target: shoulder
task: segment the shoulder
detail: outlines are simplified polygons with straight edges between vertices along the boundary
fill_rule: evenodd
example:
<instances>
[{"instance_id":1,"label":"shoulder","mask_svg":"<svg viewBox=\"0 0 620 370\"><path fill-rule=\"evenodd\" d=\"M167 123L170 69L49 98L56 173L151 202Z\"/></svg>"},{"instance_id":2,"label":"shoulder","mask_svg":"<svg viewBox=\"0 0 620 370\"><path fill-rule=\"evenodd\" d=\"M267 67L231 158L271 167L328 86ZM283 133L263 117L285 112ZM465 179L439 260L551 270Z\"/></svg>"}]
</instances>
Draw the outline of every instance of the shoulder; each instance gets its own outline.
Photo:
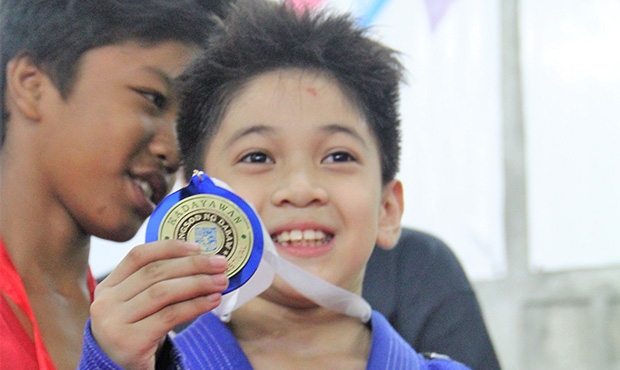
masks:
<instances>
[{"instance_id":1,"label":"shoulder","mask_svg":"<svg viewBox=\"0 0 620 370\"><path fill-rule=\"evenodd\" d=\"M425 232L403 226L401 235L396 245L391 249L387 250L380 248L375 248L371 257L370 263L377 261L376 265L388 263L393 264L407 265L413 271L429 268L439 265L456 267L460 267L460 264L454 253L447 244L437 237Z\"/></svg>"},{"instance_id":2,"label":"shoulder","mask_svg":"<svg viewBox=\"0 0 620 370\"><path fill-rule=\"evenodd\" d=\"M410 345L393 329L385 317L377 311L373 311L369 324L371 328L372 334L371 345L367 369L371 370L388 369L407 369L416 370L420 368L420 358Z\"/></svg>"},{"instance_id":3,"label":"shoulder","mask_svg":"<svg viewBox=\"0 0 620 370\"><path fill-rule=\"evenodd\" d=\"M466 366L450 359L449 357L437 354L418 354L393 328L389 323L386 318L377 311L373 311L370 324L372 331L372 339L371 348L368 365L368 369L398 369L441 370L468 370Z\"/></svg>"},{"instance_id":4,"label":"shoulder","mask_svg":"<svg viewBox=\"0 0 620 370\"><path fill-rule=\"evenodd\" d=\"M415 230L408 228L403 228L401 237L393 251L396 259L400 265L399 272L410 275L408 278L425 279L430 279L437 289L470 291L471 287L461 264L454 252L447 244L437 237L422 231ZM442 274L436 274L438 270Z\"/></svg>"},{"instance_id":5,"label":"shoulder","mask_svg":"<svg viewBox=\"0 0 620 370\"><path fill-rule=\"evenodd\" d=\"M457 261L456 256L448 245L442 240L435 236L425 232L405 227L403 227L401 236L393 251L400 255L413 255L417 257L418 261L425 264L447 263L451 264Z\"/></svg>"},{"instance_id":6,"label":"shoulder","mask_svg":"<svg viewBox=\"0 0 620 370\"><path fill-rule=\"evenodd\" d=\"M427 292L431 295L438 298L454 292L471 292L472 288L464 270L455 254L448 245L438 238L428 233L408 228L403 228L401 236L396 246L390 250L375 248L367 265L366 277L364 281L366 292L369 296L376 290L382 290L386 286L393 286L398 290L404 290L408 296L416 292L425 295L421 292Z\"/></svg>"}]
</instances>

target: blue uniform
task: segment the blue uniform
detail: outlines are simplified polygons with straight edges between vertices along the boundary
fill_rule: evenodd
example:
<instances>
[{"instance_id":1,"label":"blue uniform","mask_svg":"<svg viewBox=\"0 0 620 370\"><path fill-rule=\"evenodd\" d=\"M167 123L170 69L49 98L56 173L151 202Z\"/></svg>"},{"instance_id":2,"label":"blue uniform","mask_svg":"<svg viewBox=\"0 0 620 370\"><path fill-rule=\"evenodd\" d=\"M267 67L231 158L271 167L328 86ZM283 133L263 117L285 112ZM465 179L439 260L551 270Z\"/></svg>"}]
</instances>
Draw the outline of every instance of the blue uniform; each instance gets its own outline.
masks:
<instances>
[{"instance_id":1,"label":"blue uniform","mask_svg":"<svg viewBox=\"0 0 620 370\"><path fill-rule=\"evenodd\" d=\"M224 323L214 314L208 313L200 317L172 341L168 340L163 358L159 359L158 368L175 369L233 370L251 370L252 366L232 333ZM466 366L454 361L442 357L429 359L415 352L390 325L380 313L373 311L369 325L372 327L372 340L367 370L468 370ZM120 369L100 349L90 333L90 323L86 329L84 348L79 369Z\"/></svg>"}]
</instances>

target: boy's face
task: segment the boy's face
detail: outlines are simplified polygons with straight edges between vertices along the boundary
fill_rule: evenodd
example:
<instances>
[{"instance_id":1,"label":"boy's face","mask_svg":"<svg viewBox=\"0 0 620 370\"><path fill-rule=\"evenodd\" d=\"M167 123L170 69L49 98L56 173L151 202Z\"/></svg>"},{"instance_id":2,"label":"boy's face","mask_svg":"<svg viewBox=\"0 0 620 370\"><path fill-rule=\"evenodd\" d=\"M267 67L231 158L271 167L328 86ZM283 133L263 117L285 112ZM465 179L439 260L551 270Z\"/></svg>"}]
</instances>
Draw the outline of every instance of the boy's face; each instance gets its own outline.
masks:
<instances>
[{"instance_id":1,"label":"boy's face","mask_svg":"<svg viewBox=\"0 0 620 370\"><path fill-rule=\"evenodd\" d=\"M384 242L386 225L399 227L401 205L395 205L394 184L382 187L380 162L376 142L364 118L351 103L334 80L308 71L285 70L265 73L249 81L231 102L214 137L210 139L204 159L204 167L209 175L222 180L256 208L273 239L280 255L311 273L350 291L360 292L365 265L376 242ZM276 280L268 294L295 295L285 284Z\"/></svg>"},{"instance_id":2,"label":"boy's face","mask_svg":"<svg viewBox=\"0 0 620 370\"><path fill-rule=\"evenodd\" d=\"M126 240L133 236L144 220L153 210L154 205L166 195L174 181L174 170L179 166L175 128L178 106L177 97L171 84L195 54L195 49L179 43L169 42L147 47L130 42L124 44L101 47L86 52L82 57L73 87L67 99L63 99L48 81L43 81L41 101L40 144L40 155L44 165L49 188L78 223L89 234L115 240Z\"/></svg>"}]
</instances>

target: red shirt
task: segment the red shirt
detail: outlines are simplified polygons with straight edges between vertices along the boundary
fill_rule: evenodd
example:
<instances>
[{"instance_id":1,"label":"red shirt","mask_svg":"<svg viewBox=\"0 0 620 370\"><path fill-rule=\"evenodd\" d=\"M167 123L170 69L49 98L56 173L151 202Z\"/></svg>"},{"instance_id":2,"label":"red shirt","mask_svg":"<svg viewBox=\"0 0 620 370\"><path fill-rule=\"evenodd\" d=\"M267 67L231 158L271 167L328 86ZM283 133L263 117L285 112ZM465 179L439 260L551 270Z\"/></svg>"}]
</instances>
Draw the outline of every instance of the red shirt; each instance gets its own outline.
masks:
<instances>
[{"instance_id":1,"label":"red shirt","mask_svg":"<svg viewBox=\"0 0 620 370\"><path fill-rule=\"evenodd\" d=\"M54 370L56 369L43 341L41 334L30 305L22 281L15 268L0 238L0 368L15 367L22 369ZM29 336L13 310L7 301L7 299L13 302L26 316L32 325L34 340ZM92 301L96 282L89 270L87 281Z\"/></svg>"}]
</instances>

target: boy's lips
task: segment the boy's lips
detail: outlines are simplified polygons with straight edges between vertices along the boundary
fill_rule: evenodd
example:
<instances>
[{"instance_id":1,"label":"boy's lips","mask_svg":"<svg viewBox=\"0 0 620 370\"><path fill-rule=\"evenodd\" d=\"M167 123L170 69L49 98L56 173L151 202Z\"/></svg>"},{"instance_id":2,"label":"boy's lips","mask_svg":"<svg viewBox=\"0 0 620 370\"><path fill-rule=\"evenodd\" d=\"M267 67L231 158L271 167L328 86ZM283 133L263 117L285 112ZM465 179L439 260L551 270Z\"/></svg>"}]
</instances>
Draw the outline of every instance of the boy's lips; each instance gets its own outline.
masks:
<instances>
[{"instance_id":1,"label":"boy's lips","mask_svg":"<svg viewBox=\"0 0 620 370\"><path fill-rule=\"evenodd\" d=\"M168 190L168 183L165 175L159 172L147 172L149 173L131 174L129 176L133 185L135 197L140 213L147 218L152 212L155 206L161 202L166 195Z\"/></svg>"}]
</instances>

